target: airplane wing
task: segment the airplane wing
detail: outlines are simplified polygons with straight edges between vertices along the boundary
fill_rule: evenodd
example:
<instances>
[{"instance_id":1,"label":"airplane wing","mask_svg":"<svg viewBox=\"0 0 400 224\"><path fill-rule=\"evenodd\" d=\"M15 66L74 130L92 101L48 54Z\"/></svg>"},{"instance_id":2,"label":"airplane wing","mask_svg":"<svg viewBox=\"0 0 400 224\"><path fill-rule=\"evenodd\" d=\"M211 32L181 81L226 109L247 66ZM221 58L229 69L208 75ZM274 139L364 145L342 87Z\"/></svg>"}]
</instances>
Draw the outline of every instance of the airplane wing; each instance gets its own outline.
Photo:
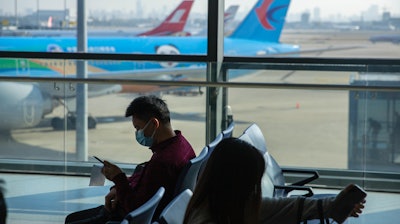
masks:
<instances>
[{"instance_id":1,"label":"airplane wing","mask_svg":"<svg viewBox=\"0 0 400 224\"><path fill-rule=\"evenodd\" d=\"M104 78L142 80L167 81L205 81L206 79L206 70L205 66L195 66L191 67L186 67L166 69L167 68L157 69L134 70L111 72L103 72L93 73L89 74L90 78ZM180 95L192 95L203 94L198 87L185 87L179 86L157 85L144 85L139 83L137 84L121 85L118 92L123 93L155 93L162 93ZM101 86L97 86L98 91L90 90L92 95L97 92L100 94L109 94L113 92L108 92L104 93L104 90L111 87L104 86L102 87L106 89L101 89Z\"/></svg>"},{"instance_id":2,"label":"airplane wing","mask_svg":"<svg viewBox=\"0 0 400 224\"><path fill-rule=\"evenodd\" d=\"M301 50L298 52L296 53L301 54L306 54L315 53L320 54L324 52L332 51L336 51L349 50L354 49L365 48L365 46L352 46L334 47L330 46L326 48L315 49Z\"/></svg>"},{"instance_id":3,"label":"airplane wing","mask_svg":"<svg viewBox=\"0 0 400 224\"><path fill-rule=\"evenodd\" d=\"M87 76L92 79L122 79L143 80L166 81L183 81L192 80L202 81L206 80L206 66L201 66L194 65L187 67L158 68L148 69L137 69L127 70L107 71L94 66L88 66L88 72ZM0 72L0 76L14 76L17 74L20 76L50 77L59 78L72 78L76 77L76 64L65 64L64 61L37 59L18 60L12 59L1 59L11 65L9 69L5 69ZM122 92L132 92L136 93L157 92L164 90L172 91L181 87L164 86L154 85L144 85L141 83L137 85L102 84L88 84L88 96L91 97ZM61 82L57 83L39 82L38 85L42 91L56 98L71 97L75 97L76 92L71 90L76 90L76 83L67 83ZM14 66L18 64L18 68Z\"/></svg>"},{"instance_id":4,"label":"airplane wing","mask_svg":"<svg viewBox=\"0 0 400 224\"><path fill-rule=\"evenodd\" d=\"M124 71L108 72L110 71L90 73L87 76L92 79L105 79L109 78L114 80L117 79L145 80L164 81L195 81L193 80L202 81L206 79L206 68L197 66L193 67L167 69L129 70ZM179 93L179 95L192 94L193 96L193 87L189 88L187 87L160 85L144 85L141 83L136 84L90 84L88 86L88 96L92 97L116 93L140 93L140 94L152 92L163 93ZM77 85L73 83L66 86L59 84L55 90L54 84L43 83L45 84L40 84L42 91L46 92L55 97L75 97L75 91L64 91L63 88L75 90Z\"/></svg>"},{"instance_id":5,"label":"airplane wing","mask_svg":"<svg viewBox=\"0 0 400 224\"><path fill-rule=\"evenodd\" d=\"M351 46L335 47L329 46L325 48L321 48L302 50L293 51L281 52L275 52L272 54L264 53L266 54L259 54L256 56L260 57L271 56L275 57L284 56L293 56L297 57L302 54L316 54L318 55L325 52L334 51L338 51L349 50L354 49L365 48L365 46Z\"/></svg>"},{"instance_id":6,"label":"airplane wing","mask_svg":"<svg viewBox=\"0 0 400 224\"><path fill-rule=\"evenodd\" d=\"M133 70L110 72L98 72L89 74L89 78L98 78L105 79L109 78L116 79L149 80L160 81L195 81L193 80L202 81L206 81L206 71L205 67L195 66L197 67L187 67L168 69L155 69L137 70ZM120 85L119 88L115 86L113 87L105 85L90 85L89 88L90 96L109 94L117 92L124 93L128 92L131 93L165 93L183 95L193 95L200 92L194 87L169 86L165 85L144 85L141 83L136 84ZM94 86L91 90L90 86Z\"/></svg>"},{"instance_id":7,"label":"airplane wing","mask_svg":"<svg viewBox=\"0 0 400 224\"><path fill-rule=\"evenodd\" d=\"M157 80L172 81L176 80L172 77L183 76L187 79L196 80L205 80L206 74L206 70L205 66L194 66L190 67L180 67L170 68L144 69L117 71L94 72L87 75L91 78L104 78L121 79L144 80Z\"/></svg>"}]
</instances>

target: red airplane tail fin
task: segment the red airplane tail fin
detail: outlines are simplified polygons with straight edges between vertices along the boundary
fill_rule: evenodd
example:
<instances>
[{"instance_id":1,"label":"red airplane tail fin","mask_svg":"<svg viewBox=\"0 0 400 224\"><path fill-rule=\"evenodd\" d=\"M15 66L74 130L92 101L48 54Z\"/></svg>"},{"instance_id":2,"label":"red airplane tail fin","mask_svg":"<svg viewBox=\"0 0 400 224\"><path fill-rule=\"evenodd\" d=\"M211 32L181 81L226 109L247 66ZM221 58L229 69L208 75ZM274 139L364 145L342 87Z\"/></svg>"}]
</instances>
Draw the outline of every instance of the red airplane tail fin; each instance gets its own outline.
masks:
<instances>
[{"instance_id":1,"label":"red airplane tail fin","mask_svg":"<svg viewBox=\"0 0 400 224\"><path fill-rule=\"evenodd\" d=\"M164 36L173 35L177 33L181 33L183 30L190 12L191 8L193 4L194 0L183 0L181 4L158 26L151 30L138 34L138 36Z\"/></svg>"}]
</instances>

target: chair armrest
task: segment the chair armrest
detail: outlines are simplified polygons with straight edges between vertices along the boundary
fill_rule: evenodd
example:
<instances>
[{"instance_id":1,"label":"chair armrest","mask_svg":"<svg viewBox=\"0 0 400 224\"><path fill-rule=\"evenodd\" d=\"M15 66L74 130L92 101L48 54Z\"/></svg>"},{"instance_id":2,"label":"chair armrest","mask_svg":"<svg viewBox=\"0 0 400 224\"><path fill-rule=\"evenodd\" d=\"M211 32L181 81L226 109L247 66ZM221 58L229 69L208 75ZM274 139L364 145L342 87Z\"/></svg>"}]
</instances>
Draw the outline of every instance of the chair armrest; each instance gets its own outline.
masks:
<instances>
[{"instance_id":1,"label":"chair armrest","mask_svg":"<svg viewBox=\"0 0 400 224\"><path fill-rule=\"evenodd\" d=\"M306 186L302 186L286 185L274 185L275 189L283 189L288 193L294 190L307 191L307 193L301 196L310 197L314 195L314 193L311 187Z\"/></svg>"},{"instance_id":2,"label":"chair armrest","mask_svg":"<svg viewBox=\"0 0 400 224\"><path fill-rule=\"evenodd\" d=\"M306 170L298 169L286 168L282 168L282 172L285 173L292 173L305 174L312 175L309 177L304 179L297 182L291 184L291 185L298 186L303 186L308 183L309 183L314 180L319 178L319 174L318 171L314 170Z\"/></svg>"}]
</instances>

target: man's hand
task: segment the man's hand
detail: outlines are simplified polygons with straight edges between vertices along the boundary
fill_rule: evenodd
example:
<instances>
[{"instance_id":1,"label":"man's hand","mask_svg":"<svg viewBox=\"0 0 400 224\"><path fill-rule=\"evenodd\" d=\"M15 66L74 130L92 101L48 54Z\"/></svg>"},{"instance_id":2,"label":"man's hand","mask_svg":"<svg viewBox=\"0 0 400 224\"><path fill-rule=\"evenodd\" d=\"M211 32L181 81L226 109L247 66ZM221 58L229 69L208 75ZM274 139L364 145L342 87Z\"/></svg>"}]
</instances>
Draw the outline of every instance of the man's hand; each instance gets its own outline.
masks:
<instances>
[{"instance_id":1,"label":"man's hand","mask_svg":"<svg viewBox=\"0 0 400 224\"><path fill-rule=\"evenodd\" d=\"M110 212L114 210L115 210L117 203L117 198L116 189L114 188L112 188L109 193L105 196L105 208Z\"/></svg>"},{"instance_id":2,"label":"man's hand","mask_svg":"<svg viewBox=\"0 0 400 224\"><path fill-rule=\"evenodd\" d=\"M109 162L105 160L103 164L104 164L103 169L102 167L102 172L107 179L111 181L113 180L115 176L123 172L122 171L118 166Z\"/></svg>"}]
</instances>

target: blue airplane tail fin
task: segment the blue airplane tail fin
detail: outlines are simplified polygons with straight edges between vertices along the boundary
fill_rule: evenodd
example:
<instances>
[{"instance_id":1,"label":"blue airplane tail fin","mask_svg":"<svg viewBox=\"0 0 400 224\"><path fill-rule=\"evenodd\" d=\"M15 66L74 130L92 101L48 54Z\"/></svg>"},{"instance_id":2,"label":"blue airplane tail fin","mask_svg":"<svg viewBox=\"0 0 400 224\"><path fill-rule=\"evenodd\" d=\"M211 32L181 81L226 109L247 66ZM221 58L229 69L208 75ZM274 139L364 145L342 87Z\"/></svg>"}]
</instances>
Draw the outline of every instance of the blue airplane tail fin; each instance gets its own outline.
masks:
<instances>
[{"instance_id":1,"label":"blue airplane tail fin","mask_svg":"<svg viewBox=\"0 0 400 224\"><path fill-rule=\"evenodd\" d=\"M252 40L270 42L278 42L284 25L286 16L290 2L290 0L258 0L254 7L251 10L242 22L231 35L230 37L233 38L247 39Z\"/></svg>"}]
</instances>

